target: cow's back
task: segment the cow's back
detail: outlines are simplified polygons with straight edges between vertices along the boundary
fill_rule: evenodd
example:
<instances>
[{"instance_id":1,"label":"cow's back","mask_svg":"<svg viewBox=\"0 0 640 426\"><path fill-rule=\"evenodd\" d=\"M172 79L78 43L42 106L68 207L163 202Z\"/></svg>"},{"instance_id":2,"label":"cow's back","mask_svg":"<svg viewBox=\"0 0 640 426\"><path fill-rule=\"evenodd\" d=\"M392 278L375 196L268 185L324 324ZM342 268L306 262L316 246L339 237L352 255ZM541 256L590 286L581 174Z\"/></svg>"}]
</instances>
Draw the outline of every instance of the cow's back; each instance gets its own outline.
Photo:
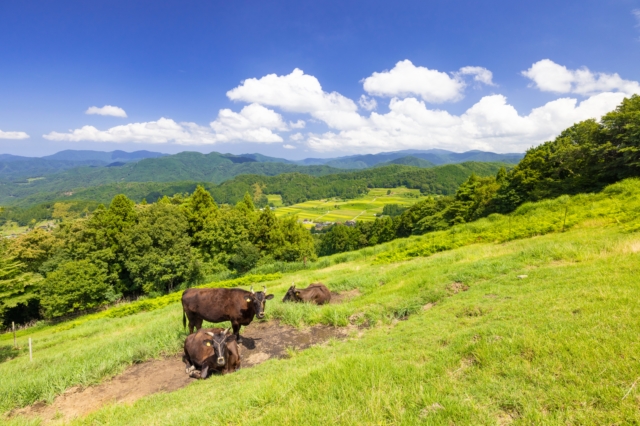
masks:
<instances>
[{"instance_id":1,"label":"cow's back","mask_svg":"<svg viewBox=\"0 0 640 426\"><path fill-rule=\"evenodd\" d=\"M301 290L301 297L304 301L313 302L319 305L327 303L331 300L331 293L325 285L321 283L314 283L309 285L305 290Z\"/></svg>"},{"instance_id":2,"label":"cow's back","mask_svg":"<svg viewBox=\"0 0 640 426\"><path fill-rule=\"evenodd\" d=\"M244 308L246 310L247 304L244 299L247 291L239 289L192 289L184 290L182 297L183 308L185 312L195 314L210 322L219 322L231 320L237 317Z\"/></svg>"}]
</instances>

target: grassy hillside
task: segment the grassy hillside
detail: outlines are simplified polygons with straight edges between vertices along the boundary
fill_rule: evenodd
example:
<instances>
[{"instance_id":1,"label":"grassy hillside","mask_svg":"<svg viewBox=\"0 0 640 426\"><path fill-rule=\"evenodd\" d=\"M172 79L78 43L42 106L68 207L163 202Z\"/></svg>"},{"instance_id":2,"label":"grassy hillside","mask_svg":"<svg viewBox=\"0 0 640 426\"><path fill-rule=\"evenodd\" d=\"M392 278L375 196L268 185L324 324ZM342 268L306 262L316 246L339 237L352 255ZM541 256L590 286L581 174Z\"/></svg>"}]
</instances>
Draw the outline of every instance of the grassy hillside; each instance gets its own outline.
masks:
<instances>
[{"instance_id":1,"label":"grassy hillside","mask_svg":"<svg viewBox=\"0 0 640 426\"><path fill-rule=\"evenodd\" d=\"M442 232L404 239L356 252L339 254L266 283L277 297L267 305L267 317L300 326L318 323L339 326L358 325L349 341L331 343L228 375L194 383L179 391L147 397L130 406L109 406L76 423L97 424L188 424L205 422L215 424L542 424L618 424L639 422L640 340L640 282L637 278L640 254L640 180L628 180L611 186L599 194L574 196L523 205L510 216L495 215ZM0 335L3 361L0 365L0 407L3 411L39 400L49 400L73 385L94 383L119 372L132 363L178 351L184 336L177 294L169 304L148 301L146 306L111 316L107 313L19 332L20 352L11 351L10 335ZM319 279L334 291L358 289L361 295L338 306L284 305L279 300L291 282L308 283ZM34 338L34 363L30 363L25 349L27 336ZM23 424L22 418L8 423Z\"/></svg>"}]
</instances>

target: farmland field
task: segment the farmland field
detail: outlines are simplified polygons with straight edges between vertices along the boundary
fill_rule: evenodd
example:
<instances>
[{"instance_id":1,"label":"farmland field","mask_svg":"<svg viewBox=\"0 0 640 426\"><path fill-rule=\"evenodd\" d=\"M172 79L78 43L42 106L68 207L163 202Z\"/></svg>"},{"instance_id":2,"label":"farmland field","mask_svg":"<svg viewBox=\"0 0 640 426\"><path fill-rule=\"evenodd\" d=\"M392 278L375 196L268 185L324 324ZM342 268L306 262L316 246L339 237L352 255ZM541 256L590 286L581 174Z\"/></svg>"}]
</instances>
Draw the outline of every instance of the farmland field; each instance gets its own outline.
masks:
<instances>
[{"instance_id":1,"label":"farmland field","mask_svg":"<svg viewBox=\"0 0 640 426\"><path fill-rule=\"evenodd\" d=\"M381 188L372 188L367 194L357 198L346 200L335 198L320 200L315 200L284 207L277 207L281 204L279 196L269 196L269 200L276 207L275 214L279 217L297 215L300 220L307 220L313 222L343 222L349 220L372 221L376 218L376 214L381 214L385 204L396 204L407 207L427 197L421 196L419 190L398 187L393 189Z\"/></svg>"}]
</instances>

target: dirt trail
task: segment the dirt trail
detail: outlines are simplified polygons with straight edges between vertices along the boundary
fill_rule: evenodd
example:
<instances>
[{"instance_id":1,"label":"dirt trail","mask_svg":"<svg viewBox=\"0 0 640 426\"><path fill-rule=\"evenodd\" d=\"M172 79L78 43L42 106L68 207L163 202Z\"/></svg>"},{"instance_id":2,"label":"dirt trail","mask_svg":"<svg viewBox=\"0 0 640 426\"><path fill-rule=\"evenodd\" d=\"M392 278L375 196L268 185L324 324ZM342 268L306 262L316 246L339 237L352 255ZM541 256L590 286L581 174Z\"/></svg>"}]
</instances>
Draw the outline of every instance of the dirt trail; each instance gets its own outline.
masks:
<instances>
[{"instance_id":1,"label":"dirt trail","mask_svg":"<svg viewBox=\"0 0 640 426\"><path fill-rule=\"evenodd\" d=\"M69 389L63 394L57 397L51 405L40 402L28 407L14 410L9 413L10 417L18 416L39 417L46 423L65 423L76 417L82 417L110 403L130 404L145 396L160 392L170 392L182 388L195 380L186 375L180 354L166 359L153 360L131 366L123 373L101 384L87 388L75 387ZM299 350L324 342L332 338L346 338L351 328L337 328L325 326L317 326L301 329L279 324L276 320L266 323L254 323L242 330L243 342L241 346L242 368L251 367L272 358L281 358L287 355L287 347ZM216 380L215 376L206 380Z\"/></svg>"}]
</instances>

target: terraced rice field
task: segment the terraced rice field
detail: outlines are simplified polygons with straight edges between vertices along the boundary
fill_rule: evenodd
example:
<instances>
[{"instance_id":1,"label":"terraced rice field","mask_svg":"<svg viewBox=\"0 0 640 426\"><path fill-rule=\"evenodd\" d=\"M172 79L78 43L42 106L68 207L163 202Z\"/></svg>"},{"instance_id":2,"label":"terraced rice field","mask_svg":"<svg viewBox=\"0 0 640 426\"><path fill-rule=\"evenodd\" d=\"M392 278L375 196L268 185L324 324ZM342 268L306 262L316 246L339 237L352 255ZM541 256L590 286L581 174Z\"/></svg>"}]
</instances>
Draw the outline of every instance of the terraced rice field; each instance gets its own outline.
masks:
<instances>
[{"instance_id":1,"label":"terraced rice field","mask_svg":"<svg viewBox=\"0 0 640 426\"><path fill-rule=\"evenodd\" d=\"M381 214L385 204L397 204L403 206L409 206L427 197L421 196L419 190L409 189L402 187L390 189L391 194L387 194L389 188L372 188L368 194L358 198L346 200L337 198L309 201L285 207L277 207L282 204L279 196L269 196L269 200L276 207L275 214L279 217L291 215L297 215L299 219L315 222L344 222L348 220L373 221L377 214Z\"/></svg>"}]
</instances>

